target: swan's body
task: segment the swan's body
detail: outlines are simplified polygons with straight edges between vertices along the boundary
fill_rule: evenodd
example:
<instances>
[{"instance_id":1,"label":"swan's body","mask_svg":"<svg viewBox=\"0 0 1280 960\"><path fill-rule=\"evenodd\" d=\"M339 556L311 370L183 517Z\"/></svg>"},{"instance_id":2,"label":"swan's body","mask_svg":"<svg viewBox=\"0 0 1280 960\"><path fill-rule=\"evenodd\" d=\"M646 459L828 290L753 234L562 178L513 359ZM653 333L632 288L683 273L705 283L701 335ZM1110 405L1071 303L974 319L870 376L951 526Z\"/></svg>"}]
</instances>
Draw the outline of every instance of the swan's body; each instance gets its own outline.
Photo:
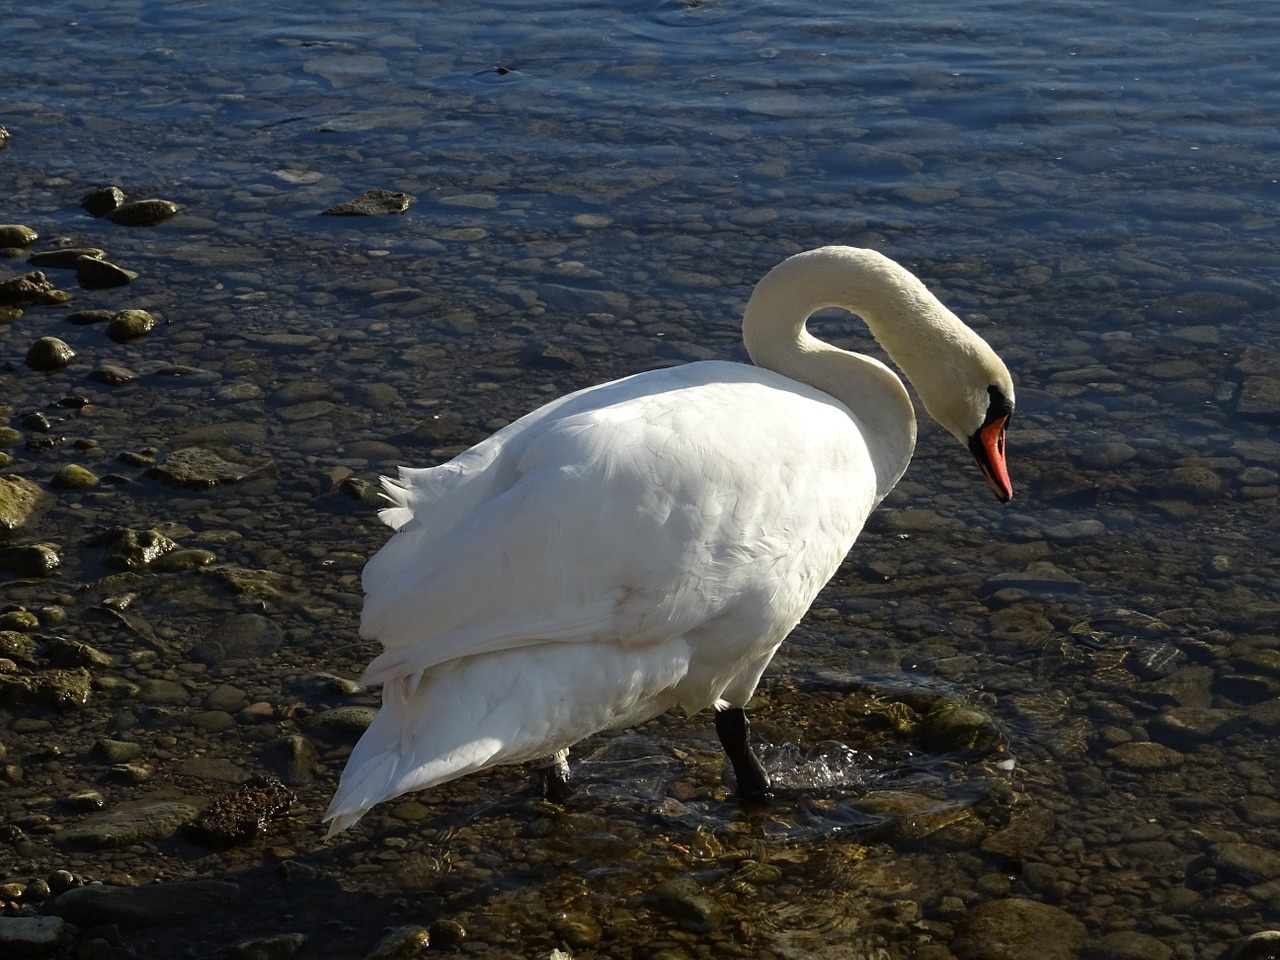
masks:
<instances>
[{"instance_id":1,"label":"swan's body","mask_svg":"<svg viewBox=\"0 0 1280 960\"><path fill-rule=\"evenodd\" d=\"M768 786L748 748L741 712L773 654L847 554L867 517L900 478L912 454L917 429L909 396L898 377L876 359L830 347L804 331L807 316L823 306L844 306L862 315L877 338L912 381L933 416L971 447L1001 500L1012 496L1004 461L1004 429L1013 406L1012 379L994 352L904 269L872 251L832 246L791 257L758 284L744 316L744 337L756 366L714 360L644 373L570 394L525 416L441 467L402 470L398 481L383 481L391 505L381 515L397 532L365 568L362 632L385 646L363 678L383 685L383 707L352 753L328 813L331 835L353 824L375 803L494 765L556 756L563 775L567 747L602 729L634 725L677 705L690 713L711 705L744 793Z\"/></svg>"}]
</instances>

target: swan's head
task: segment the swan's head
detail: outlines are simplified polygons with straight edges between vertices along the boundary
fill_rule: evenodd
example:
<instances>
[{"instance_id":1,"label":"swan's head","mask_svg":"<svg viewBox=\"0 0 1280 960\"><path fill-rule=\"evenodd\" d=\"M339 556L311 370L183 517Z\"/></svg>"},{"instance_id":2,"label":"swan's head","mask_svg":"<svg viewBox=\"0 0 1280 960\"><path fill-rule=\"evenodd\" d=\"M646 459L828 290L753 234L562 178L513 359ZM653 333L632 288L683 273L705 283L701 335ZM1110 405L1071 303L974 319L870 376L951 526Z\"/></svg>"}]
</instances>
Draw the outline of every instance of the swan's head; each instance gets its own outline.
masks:
<instances>
[{"instance_id":1,"label":"swan's head","mask_svg":"<svg viewBox=\"0 0 1280 960\"><path fill-rule=\"evenodd\" d=\"M956 362L942 377L931 378L928 386L920 390L922 400L930 415L964 444L972 452L988 484L1001 502L1009 502L1014 495L1006 461L1006 434L1014 409L1015 398L1012 380L1003 363L986 343L966 328L965 332L973 339L953 355Z\"/></svg>"}]
</instances>

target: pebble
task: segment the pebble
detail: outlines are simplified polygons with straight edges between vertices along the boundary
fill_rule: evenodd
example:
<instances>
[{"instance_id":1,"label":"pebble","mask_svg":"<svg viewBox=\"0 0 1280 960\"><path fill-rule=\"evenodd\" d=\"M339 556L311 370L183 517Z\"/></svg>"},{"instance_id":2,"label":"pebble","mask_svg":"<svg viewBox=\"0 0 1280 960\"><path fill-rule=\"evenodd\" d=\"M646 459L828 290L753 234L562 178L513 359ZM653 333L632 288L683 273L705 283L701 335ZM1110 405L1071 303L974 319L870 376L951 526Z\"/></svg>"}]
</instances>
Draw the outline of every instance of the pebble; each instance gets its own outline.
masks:
<instances>
[{"instance_id":1,"label":"pebble","mask_svg":"<svg viewBox=\"0 0 1280 960\"><path fill-rule=\"evenodd\" d=\"M28 265L35 267L47 267L71 269L75 269L79 258L83 256L102 260L106 254L105 250L93 247L66 247L58 249L31 253L27 259Z\"/></svg>"},{"instance_id":2,"label":"pebble","mask_svg":"<svg viewBox=\"0 0 1280 960\"><path fill-rule=\"evenodd\" d=\"M125 204L125 194L119 187L110 186L93 191L82 198L81 207L92 216L100 219Z\"/></svg>"},{"instance_id":3,"label":"pebble","mask_svg":"<svg viewBox=\"0 0 1280 960\"><path fill-rule=\"evenodd\" d=\"M88 489L98 485L99 479L93 472L77 464L68 464L57 471L50 481L50 486L57 489L78 490Z\"/></svg>"},{"instance_id":4,"label":"pebble","mask_svg":"<svg viewBox=\"0 0 1280 960\"><path fill-rule=\"evenodd\" d=\"M405 960L422 955L427 949L430 943L430 934L428 928L415 925L404 925L390 931L365 955L364 960Z\"/></svg>"},{"instance_id":5,"label":"pebble","mask_svg":"<svg viewBox=\"0 0 1280 960\"><path fill-rule=\"evenodd\" d=\"M175 486L199 489L208 489L219 485L237 482L245 479L255 472L255 468L245 464L232 462L207 449L199 447L187 447L175 451L167 456L164 461L147 469L147 474Z\"/></svg>"},{"instance_id":6,"label":"pebble","mask_svg":"<svg viewBox=\"0 0 1280 960\"><path fill-rule=\"evenodd\" d=\"M339 216L378 216L404 213L415 200L411 195L380 188L376 188L367 191L354 198L334 205L323 211L324 215Z\"/></svg>"}]
</instances>

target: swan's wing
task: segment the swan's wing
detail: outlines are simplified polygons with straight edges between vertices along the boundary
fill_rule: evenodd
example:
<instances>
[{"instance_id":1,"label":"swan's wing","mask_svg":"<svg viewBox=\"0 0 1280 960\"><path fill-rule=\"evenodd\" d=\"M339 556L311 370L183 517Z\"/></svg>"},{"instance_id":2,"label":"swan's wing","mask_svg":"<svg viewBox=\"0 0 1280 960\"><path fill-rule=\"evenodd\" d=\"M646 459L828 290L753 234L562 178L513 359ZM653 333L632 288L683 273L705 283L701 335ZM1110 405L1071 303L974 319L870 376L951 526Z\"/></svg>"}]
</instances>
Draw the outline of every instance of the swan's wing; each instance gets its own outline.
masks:
<instances>
[{"instance_id":1,"label":"swan's wing","mask_svg":"<svg viewBox=\"0 0 1280 960\"><path fill-rule=\"evenodd\" d=\"M614 639L640 647L681 635L739 605L752 607L755 633L775 619L778 632L789 629L839 563L873 504L875 483L865 445L846 409L823 395L776 389L762 372L736 365L700 364L616 382L525 424L491 460L485 496L449 524L408 522L366 566L362 634L380 639L386 651L371 664L366 681L415 680L420 671L453 659L544 642ZM692 366L751 371L738 382L720 382L724 370L690 371Z\"/></svg>"}]
</instances>

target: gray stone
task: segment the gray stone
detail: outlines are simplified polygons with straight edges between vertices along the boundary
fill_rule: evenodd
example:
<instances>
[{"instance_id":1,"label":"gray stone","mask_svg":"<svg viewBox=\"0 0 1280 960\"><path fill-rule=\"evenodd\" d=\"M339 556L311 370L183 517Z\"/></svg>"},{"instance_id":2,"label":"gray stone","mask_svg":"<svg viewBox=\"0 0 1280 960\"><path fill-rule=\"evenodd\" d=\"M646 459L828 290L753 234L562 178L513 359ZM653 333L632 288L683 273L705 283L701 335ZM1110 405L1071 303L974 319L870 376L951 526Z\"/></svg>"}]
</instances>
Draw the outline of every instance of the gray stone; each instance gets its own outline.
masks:
<instances>
[{"instance_id":1,"label":"gray stone","mask_svg":"<svg viewBox=\"0 0 1280 960\"><path fill-rule=\"evenodd\" d=\"M38 509L52 500L38 485L27 479L17 476L0 476L0 530L12 531L24 525Z\"/></svg>"},{"instance_id":2,"label":"gray stone","mask_svg":"<svg viewBox=\"0 0 1280 960\"><path fill-rule=\"evenodd\" d=\"M1268 847L1246 843L1223 843L1211 846L1208 852L1210 860L1221 876L1246 885L1253 885L1273 880L1280 879L1280 852Z\"/></svg>"},{"instance_id":3,"label":"gray stone","mask_svg":"<svg viewBox=\"0 0 1280 960\"><path fill-rule=\"evenodd\" d=\"M251 466L226 460L208 449L197 447L187 447L171 453L164 462L148 469L146 474L176 486L199 489L207 489L222 484L240 481L251 475L255 470Z\"/></svg>"},{"instance_id":4,"label":"gray stone","mask_svg":"<svg viewBox=\"0 0 1280 960\"><path fill-rule=\"evenodd\" d=\"M0 248L26 248L35 243L39 236L36 230L24 225L10 224L0 225Z\"/></svg>"},{"instance_id":5,"label":"gray stone","mask_svg":"<svg viewBox=\"0 0 1280 960\"><path fill-rule=\"evenodd\" d=\"M403 214L415 200L411 195L379 188L369 190L354 198L337 204L323 211L324 215L339 216L373 216Z\"/></svg>"},{"instance_id":6,"label":"gray stone","mask_svg":"<svg viewBox=\"0 0 1280 960\"><path fill-rule=\"evenodd\" d=\"M280 738L269 745L264 751L262 758L263 764L277 775L284 784L292 786L306 785L314 780L314 771L319 759L316 749L307 738L298 734L291 734Z\"/></svg>"},{"instance_id":7,"label":"gray stone","mask_svg":"<svg viewBox=\"0 0 1280 960\"><path fill-rule=\"evenodd\" d=\"M303 933L292 933L241 941L227 948L223 953L224 960L286 960L294 955L307 939Z\"/></svg>"},{"instance_id":8,"label":"gray stone","mask_svg":"<svg viewBox=\"0 0 1280 960\"><path fill-rule=\"evenodd\" d=\"M75 929L60 917L39 916L27 917L0 916L0 957L49 957L58 954L60 949L74 934Z\"/></svg>"},{"instance_id":9,"label":"gray stone","mask_svg":"<svg viewBox=\"0 0 1280 960\"><path fill-rule=\"evenodd\" d=\"M1153 742L1131 742L1121 744L1106 751L1107 756L1120 768L1137 772L1154 772L1175 767L1182 763L1182 755L1169 747Z\"/></svg>"},{"instance_id":10,"label":"gray stone","mask_svg":"<svg viewBox=\"0 0 1280 960\"><path fill-rule=\"evenodd\" d=\"M107 324L106 333L109 338L118 343L126 343L140 339L148 335L153 329L157 322L153 315L144 310L134 309L120 310Z\"/></svg>"},{"instance_id":11,"label":"gray stone","mask_svg":"<svg viewBox=\"0 0 1280 960\"><path fill-rule=\"evenodd\" d=\"M59 841L78 849L111 849L130 846L141 841L166 839L174 835L182 825L195 817L199 811L189 805L175 802L158 802L128 809L116 810L91 817L60 834Z\"/></svg>"},{"instance_id":12,"label":"gray stone","mask_svg":"<svg viewBox=\"0 0 1280 960\"><path fill-rule=\"evenodd\" d=\"M8 278L0 282L0 306L27 307L53 291L53 286L41 271L34 271L23 275Z\"/></svg>"},{"instance_id":13,"label":"gray stone","mask_svg":"<svg viewBox=\"0 0 1280 960\"><path fill-rule=\"evenodd\" d=\"M123 927L143 927L175 922L201 916L236 902L240 894L240 886L234 882L204 879L128 887L93 885L78 887L61 894L51 902L50 909L54 914L82 927L113 924Z\"/></svg>"},{"instance_id":14,"label":"gray stone","mask_svg":"<svg viewBox=\"0 0 1280 960\"><path fill-rule=\"evenodd\" d=\"M81 199L81 207L92 216L96 218L101 218L125 204L125 194L117 187L111 186L93 191Z\"/></svg>"},{"instance_id":15,"label":"gray stone","mask_svg":"<svg viewBox=\"0 0 1280 960\"><path fill-rule=\"evenodd\" d=\"M364 960L404 960L421 955L425 952L430 943L430 936L428 928L415 925L405 925L389 931L365 956Z\"/></svg>"},{"instance_id":16,"label":"gray stone","mask_svg":"<svg viewBox=\"0 0 1280 960\"><path fill-rule=\"evenodd\" d=\"M1134 931L1117 931L1102 937L1096 944L1094 950L1098 960L1171 960L1174 951L1162 941L1152 936Z\"/></svg>"}]
</instances>

